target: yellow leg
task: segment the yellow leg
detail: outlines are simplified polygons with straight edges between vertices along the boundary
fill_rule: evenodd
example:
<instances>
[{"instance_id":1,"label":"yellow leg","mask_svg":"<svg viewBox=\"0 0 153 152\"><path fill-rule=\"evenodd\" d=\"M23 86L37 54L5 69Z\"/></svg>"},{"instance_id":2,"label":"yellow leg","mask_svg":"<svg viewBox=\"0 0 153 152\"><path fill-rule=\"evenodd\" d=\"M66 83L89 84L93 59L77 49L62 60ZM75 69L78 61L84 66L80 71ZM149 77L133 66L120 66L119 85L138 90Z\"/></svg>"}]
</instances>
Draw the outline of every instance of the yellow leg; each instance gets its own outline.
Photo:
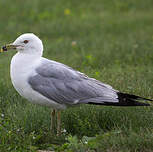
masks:
<instances>
[{"instance_id":1,"label":"yellow leg","mask_svg":"<svg viewBox=\"0 0 153 152\"><path fill-rule=\"evenodd\" d=\"M61 112L59 110L57 113L57 136L60 136L61 134Z\"/></svg>"},{"instance_id":2,"label":"yellow leg","mask_svg":"<svg viewBox=\"0 0 153 152\"><path fill-rule=\"evenodd\" d=\"M52 109L51 114L51 132L54 136L55 132L55 131L56 123L55 125L56 121L56 113L55 109Z\"/></svg>"}]
</instances>

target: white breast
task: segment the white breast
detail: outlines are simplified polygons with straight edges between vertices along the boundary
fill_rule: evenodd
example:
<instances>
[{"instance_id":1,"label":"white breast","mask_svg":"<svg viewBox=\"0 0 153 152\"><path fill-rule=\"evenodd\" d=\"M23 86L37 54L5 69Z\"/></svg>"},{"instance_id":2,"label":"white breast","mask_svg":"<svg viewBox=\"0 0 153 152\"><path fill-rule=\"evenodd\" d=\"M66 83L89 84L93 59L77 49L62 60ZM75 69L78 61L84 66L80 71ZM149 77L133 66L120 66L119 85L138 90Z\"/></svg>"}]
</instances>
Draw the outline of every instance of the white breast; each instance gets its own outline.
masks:
<instances>
[{"instance_id":1,"label":"white breast","mask_svg":"<svg viewBox=\"0 0 153 152\"><path fill-rule=\"evenodd\" d=\"M32 56L27 54L18 53L12 58L11 63L11 65L10 72L12 83L14 87L19 94L33 103L38 104L39 104L52 107L58 109L63 109L66 107L63 105L61 105L49 99L32 89L28 82L28 78L31 76L34 76L36 73L35 68L40 65L41 61L41 58L34 59L36 58Z\"/></svg>"}]
</instances>

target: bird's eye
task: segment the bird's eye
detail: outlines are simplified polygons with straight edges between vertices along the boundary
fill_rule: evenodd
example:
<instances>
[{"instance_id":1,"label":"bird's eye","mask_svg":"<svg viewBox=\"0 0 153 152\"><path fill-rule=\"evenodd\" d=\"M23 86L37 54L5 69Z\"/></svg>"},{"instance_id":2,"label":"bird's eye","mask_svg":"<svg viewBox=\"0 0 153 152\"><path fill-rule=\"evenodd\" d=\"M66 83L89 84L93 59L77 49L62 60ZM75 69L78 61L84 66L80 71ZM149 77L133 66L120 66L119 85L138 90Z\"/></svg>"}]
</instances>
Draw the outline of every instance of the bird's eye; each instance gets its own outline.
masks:
<instances>
[{"instance_id":1,"label":"bird's eye","mask_svg":"<svg viewBox=\"0 0 153 152\"><path fill-rule=\"evenodd\" d=\"M27 40L22 41L26 44L30 41Z\"/></svg>"}]
</instances>

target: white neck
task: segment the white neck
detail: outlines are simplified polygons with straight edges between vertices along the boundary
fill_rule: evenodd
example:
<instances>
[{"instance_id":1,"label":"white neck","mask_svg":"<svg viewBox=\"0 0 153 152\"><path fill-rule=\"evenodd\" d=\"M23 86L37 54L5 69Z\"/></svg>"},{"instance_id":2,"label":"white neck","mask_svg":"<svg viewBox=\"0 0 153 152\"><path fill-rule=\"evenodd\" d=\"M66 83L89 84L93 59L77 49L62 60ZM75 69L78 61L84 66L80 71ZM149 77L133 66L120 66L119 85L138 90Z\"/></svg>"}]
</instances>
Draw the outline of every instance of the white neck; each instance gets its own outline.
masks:
<instances>
[{"instance_id":1,"label":"white neck","mask_svg":"<svg viewBox=\"0 0 153 152\"><path fill-rule=\"evenodd\" d=\"M30 68L31 69L35 66L39 65L40 64L36 62L40 62L40 60L41 56L37 54L31 54L25 53L21 52L23 53L17 52L19 53L16 53L13 57L11 61L11 75L12 75L16 74L14 73L23 74L27 72L30 72Z\"/></svg>"}]
</instances>

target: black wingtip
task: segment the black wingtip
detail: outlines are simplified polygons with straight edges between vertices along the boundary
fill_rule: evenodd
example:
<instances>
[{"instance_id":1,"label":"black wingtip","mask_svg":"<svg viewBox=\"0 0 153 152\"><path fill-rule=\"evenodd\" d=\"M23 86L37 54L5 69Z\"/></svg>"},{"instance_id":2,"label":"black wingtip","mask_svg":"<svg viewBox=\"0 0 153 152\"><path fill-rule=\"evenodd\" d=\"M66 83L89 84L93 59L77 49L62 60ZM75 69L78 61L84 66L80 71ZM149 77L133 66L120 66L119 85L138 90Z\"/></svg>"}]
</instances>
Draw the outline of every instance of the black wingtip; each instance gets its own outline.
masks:
<instances>
[{"instance_id":1,"label":"black wingtip","mask_svg":"<svg viewBox=\"0 0 153 152\"><path fill-rule=\"evenodd\" d=\"M140 100L153 101L152 99L149 99L142 97L131 94L124 93L120 92L117 92L118 97L121 98L125 98L129 99Z\"/></svg>"},{"instance_id":2,"label":"black wingtip","mask_svg":"<svg viewBox=\"0 0 153 152\"><path fill-rule=\"evenodd\" d=\"M126 107L130 107L134 106L132 107L137 106L150 106L150 104L146 103L142 103L135 101L131 101L133 102L125 102L127 103L120 102L116 103L112 102L105 102L101 103L89 102L88 104L98 105L111 106L117 106Z\"/></svg>"},{"instance_id":3,"label":"black wingtip","mask_svg":"<svg viewBox=\"0 0 153 152\"><path fill-rule=\"evenodd\" d=\"M150 104L148 103L139 102L139 100L142 100L153 101L152 99L149 99L138 96L125 93L117 92L118 98L119 101L117 102L106 102L98 103L92 102L88 102L88 104L100 105L113 106L126 106L124 107L131 106L150 106Z\"/></svg>"},{"instance_id":4,"label":"black wingtip","mask_svg":"<svg viewBox=\"0 0 153 152\"><path fill-rule=\"evenodd\" d=\"M118 92L117 95L118 95L119 103L119 104L127 106L150 106L150 104L148 103L137 102L140 100L153 101L152 99L149 99L134 95L125 93Z\"/></svg>"}]
</instances>

